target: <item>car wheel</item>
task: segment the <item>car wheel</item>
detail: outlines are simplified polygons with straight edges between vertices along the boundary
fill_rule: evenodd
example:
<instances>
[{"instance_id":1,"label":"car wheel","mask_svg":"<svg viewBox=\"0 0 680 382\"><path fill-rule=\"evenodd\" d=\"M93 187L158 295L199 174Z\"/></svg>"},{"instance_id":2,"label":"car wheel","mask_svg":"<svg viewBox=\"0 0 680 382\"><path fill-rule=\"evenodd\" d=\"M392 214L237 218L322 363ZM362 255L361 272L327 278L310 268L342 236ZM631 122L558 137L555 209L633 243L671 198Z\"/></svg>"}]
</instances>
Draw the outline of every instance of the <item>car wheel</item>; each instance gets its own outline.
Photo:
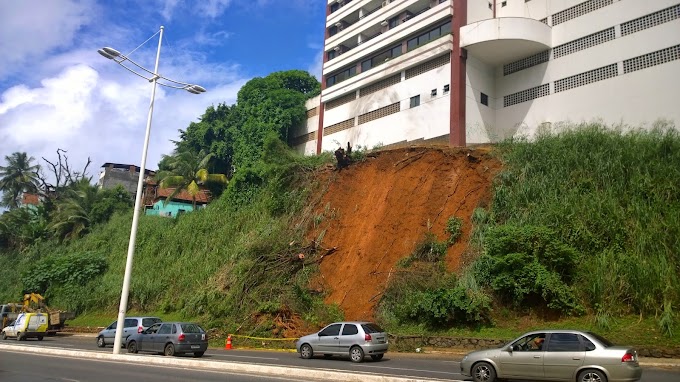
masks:
<instances>
[{"instance_id":1,"label":"car wheel","mask_svg":"<svg viewBox=\"0 0 680 382\"><path fill-rule=\"evenodd\" d=\"M588 369L590 370L585 370L580 373L577 380L579 382L606 382L607 378L603 371L592 369Z\"/></svg>"},{"instance_id":2,"label":"car wheel","mask_svg":"<svg viewBox=\"0 0 680 382\"><path fill-rule=\"evenodd\" d=\"M17 341L21 341L24 340L24 334L20 332L18 332L17 335Z\"/></svg>"},{"instance_id":3,"label":"car wheel","mask_svg":"<svg viewBox=\"0 0 680 382\"><path fill-rule=\"evenodd\" d=\"M383 358L384 354L378 354L376 355L371 355L372 360L375 361L379 361Z\"/></svg>"},{"instance_id":4,"label":"car wheel","mask_svg":"<svg viewBox=\"0 0 680 382\"><path fill-rule=\"evenodd\" d=\"M301 358L305 359L309 359L313 357L313 351L312 347L308 344L303 344L300 349L300 352Z\"/></svg>"},{"instance_id":5,"label":"car wheel","mask_svg":"<svg viewBox=\"0 0 680 382\"><path fill-rule=\"evenodd\" d=\"M494 368L489 364L485 362L481 362L474 365L472 369L472 377L475 382L492 382L496 380L496 373Z\"/></svg>"},{"instance_id":6,"label":"car wheel","mask_svg":"<svg viewBox=\"0 0 680 382\"><path fill-rule=\"evenodd\" d=\"M204 352L202 351L198 352L194 352L193 355L195 358L199 358L203 356L204 354Z\"/></svg>"},{"instance_id":7,"label":"car wheel","mask_svg":"<svg viewBox=\"0 0 680 382\"><path fill-rule=\"evenodd\" d=\"M40 341L42 341L44 337L41 335L36 338Z\"/></svg>"},{"instance_id":8,"label":"car wheel","mask_svg":"<svg viewBox=\"0 0 680 382\"><path fill-rule=\"evenodd\" d=\"M3 332L2 335L2 339L3 341L7 339L7 336L5 332Z\"/></svg>"},{"instance_id":9,"label":"car wheel","mask_svg":"<svg viewBox=\"0 0 680 382\"><path fill-rule=\"evenodd\" d=\"M127 352L130 353L138 353L138 349L136 343L136 341L132 341L128 344L127 348Z\"/></svg>"},{"instance_id":10,"label":"car wheel","mask_svg":"<svg viewBox=\"0 0 680 382\"><path fill-rule=\"evenodd\" d=\"M105 347L106 345L105 341L103 336L99 336L97 339L97 346L101 348Z\"/></svg>"},{"instance_id":11,"label":"car wheel","mask_svg":"<svg viewBox=\"0 0 680 382\"><path fill-rule=\"evenodd\" d=\"M349 352L351 361L357 363L363 362L364 358L364 352L359 346L355 346L351 348Z\"/></svg>"},{"instance_id":12,"label":"car wheel","mask_svg":"<svg viewBox=\"0 0 680 382\"><path fill-rule=\"evenodd\" d=\"M171 343L170 343L166 345L164 349L164 355L167 356L171 356L175 355L175 348L173 344Z\"/></svg>"}]
</instances>

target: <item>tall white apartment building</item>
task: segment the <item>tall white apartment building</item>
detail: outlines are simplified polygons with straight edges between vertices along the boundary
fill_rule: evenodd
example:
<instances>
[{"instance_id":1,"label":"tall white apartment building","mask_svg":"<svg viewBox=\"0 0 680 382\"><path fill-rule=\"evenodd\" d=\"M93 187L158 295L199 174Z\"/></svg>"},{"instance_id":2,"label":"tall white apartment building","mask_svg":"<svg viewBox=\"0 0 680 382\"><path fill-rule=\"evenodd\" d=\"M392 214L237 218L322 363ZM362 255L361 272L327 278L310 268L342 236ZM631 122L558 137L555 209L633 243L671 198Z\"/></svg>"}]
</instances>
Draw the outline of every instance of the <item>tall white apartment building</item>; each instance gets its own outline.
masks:
<instances>
[{"instance_id":1,"label":"tall white apartment building","mask_svg":"<svg viewBox=\"0 0 680 382\"><path fill-rule=\"evenodd\" d=\"M442 141L454 146L493 142L517 135L533 135L538 129L559 122L578 122L599 119L607 123L650 124L661 117L680 124L680 0L327 0L326 32L321 96L308 101L308 123L292 133L291 142L297 149L309 154L331 151L348 142L370 148L381 145L396 145L418 141Z\"/></svg>"}]
</instances>

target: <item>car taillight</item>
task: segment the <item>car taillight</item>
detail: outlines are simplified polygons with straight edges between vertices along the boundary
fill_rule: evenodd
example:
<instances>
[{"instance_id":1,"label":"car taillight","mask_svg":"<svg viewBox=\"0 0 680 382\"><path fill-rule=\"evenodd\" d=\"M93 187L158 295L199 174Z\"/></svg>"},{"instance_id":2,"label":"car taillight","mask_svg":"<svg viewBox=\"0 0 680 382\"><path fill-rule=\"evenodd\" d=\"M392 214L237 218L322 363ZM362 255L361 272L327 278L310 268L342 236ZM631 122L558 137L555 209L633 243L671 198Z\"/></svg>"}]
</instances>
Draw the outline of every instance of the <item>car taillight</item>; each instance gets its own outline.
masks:
<instances>
[{"instance_id":1,"label":"car taillight","mask_svg":"<svg viewBox=\"0 0 680 382\"><path fill-rule=\"evenodd\" d=\"M185 334L183 333L179 335L178 340L179 341L184 341L185 339Z\"/></svg>"},{"instance_id":2,"label":"car taillight","mask_svg":"<svg viewBox=\"0 0 680 382\"><path fill-rule=\"evenodd\" d=\"M621 362L634 362L635 360L635 358L633 354L631 353L627 353L622 357Z\"/></svg>"},{"instance_id":3,"label":"car taillight","mask_svg":"<svg viewBox=\"0 0 680 382\"><path fill-rule=\"evenodd\" d=\"M370 334L365 334L365 341L372 341L372 338Z\"/></svg>"},{"instance_id":4,"label":"car taillight","mask_svg":"<svg viewBox=\"0 0 680 382\"><path fill-rule=\"evenodd\" d=\"M144 329L143 326L139 326L138 329L138 333L142 333Z\"/></svg>"}]
</instances>

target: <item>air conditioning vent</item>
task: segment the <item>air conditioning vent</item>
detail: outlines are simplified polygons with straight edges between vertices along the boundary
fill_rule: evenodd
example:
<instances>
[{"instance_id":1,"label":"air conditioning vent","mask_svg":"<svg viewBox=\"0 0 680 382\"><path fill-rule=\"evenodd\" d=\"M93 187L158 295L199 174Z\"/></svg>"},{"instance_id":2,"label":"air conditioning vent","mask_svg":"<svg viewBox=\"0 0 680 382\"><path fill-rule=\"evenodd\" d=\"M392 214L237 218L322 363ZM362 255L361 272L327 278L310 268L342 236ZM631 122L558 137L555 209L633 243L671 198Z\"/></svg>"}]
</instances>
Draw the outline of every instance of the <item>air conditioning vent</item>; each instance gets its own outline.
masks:
<instances>
[{"instance_id":1,"label":"air conditioning vent","mask_svg":"<svg viewBox=\"0 0 680 382\"><path fill-rule=\"evenodd\" d=\"M380 25L383 26L383 27L388 25L388 21L386 20L384 21L382 21Z\"/></svg>"}]
</instances>

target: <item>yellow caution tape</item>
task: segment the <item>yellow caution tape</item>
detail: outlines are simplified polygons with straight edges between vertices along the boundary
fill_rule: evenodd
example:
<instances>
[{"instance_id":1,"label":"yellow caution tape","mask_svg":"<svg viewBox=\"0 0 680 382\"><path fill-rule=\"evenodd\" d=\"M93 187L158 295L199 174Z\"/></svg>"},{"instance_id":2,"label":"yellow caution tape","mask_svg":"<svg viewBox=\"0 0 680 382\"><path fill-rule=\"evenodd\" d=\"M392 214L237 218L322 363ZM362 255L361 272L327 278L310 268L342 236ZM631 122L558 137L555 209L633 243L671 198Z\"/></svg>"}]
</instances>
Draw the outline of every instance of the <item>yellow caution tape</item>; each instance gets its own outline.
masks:
<instances>
[{"instance_id":1,"label":"yellow caution tape","mask_svg":"<svg viewBox=\"0 0 680 382\"><path fill-rule=\"evenodd\" d=\"M258 340L273 341L287 341L296 340L299 338L272 338L254 337L242 335L235 335L231 334L232 337L236 337L243 338Z\"/></svg>"}]
</instances>

